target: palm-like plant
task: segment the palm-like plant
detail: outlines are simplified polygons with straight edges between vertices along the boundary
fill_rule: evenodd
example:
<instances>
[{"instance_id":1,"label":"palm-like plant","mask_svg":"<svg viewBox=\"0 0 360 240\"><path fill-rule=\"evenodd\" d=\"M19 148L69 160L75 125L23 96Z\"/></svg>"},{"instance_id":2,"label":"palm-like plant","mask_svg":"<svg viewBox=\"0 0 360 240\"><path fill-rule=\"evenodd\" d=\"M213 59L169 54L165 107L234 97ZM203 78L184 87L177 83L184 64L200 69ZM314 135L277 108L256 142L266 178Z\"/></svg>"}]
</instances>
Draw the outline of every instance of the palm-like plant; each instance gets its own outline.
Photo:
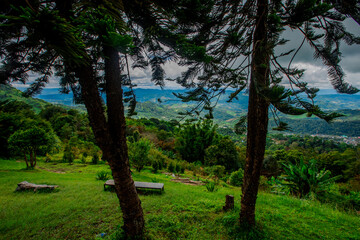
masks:
<instances>
[{"instance_id":1,"label":"palm-like plant","mask_svg":"<svg viewBox=\"0 0 360 240\"><path fill-rule=\"evenodd\" d=\"M302 159L298 164L283 164L283 169L286 175L282 177L285 182L281 184L287 186L290 190L291 193L297 195L301 198L308 195L310 193L318 194L326 190L339 176L332 177L330 171L325 169L319 170L316 165L316 160L312 158L307 165Z\"/></svg>"}]
</instances>

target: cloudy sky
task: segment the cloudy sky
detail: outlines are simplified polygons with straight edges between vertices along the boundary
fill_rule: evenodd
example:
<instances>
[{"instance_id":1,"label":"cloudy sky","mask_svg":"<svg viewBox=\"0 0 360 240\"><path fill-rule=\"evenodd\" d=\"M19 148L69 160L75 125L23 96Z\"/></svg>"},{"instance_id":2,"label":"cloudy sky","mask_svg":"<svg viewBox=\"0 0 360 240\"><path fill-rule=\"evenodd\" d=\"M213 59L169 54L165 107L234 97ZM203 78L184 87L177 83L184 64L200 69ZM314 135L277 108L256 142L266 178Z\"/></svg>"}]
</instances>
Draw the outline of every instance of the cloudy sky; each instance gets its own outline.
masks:
<instances>
[{"instance_id":1,"label":"cloudy sky","mask_svg":"<svg viewBox=\"0 0 360 240\"><path fill-rule=\"evenodd\" d=\"M305 81L312 85L310 86L318 87L322 89L331 89L332 87L328 80L327 73L327 68L320 59L314 61L313 55L313 51L307 43L301 48L301 49L294 60L293 65L297 67L302 69L306 69L303 79ZM349 46L342 42L341 48L342 56L342 60L340 64L342 67L346 75L345 79L355 87L360 88L360 45L353 45ZM286 31L284 34L284 38L290 40L290 42L278 50L283 50L287 51L300 45L304 37L299 33L294 31ZM345 21L346 29L357 36L360 36L360 26L351 19ZM288 59L284 59L282 63L288 63Z\"/></svg>"},{"instance_id":2,"label":"cloudy sky","mask_svg":"<svg viewBox=\"0 0 360 240\"><path fill-rule=\"evenodd\" d=\"M327 73L327 69L323 64L321 60L314 60L312 50L306 42L297 55L293 62L293 66L303 69L307 69L302 80L309 83L310 86L322 89L332 89L332 87L328 80ZM355 87L360 88L360 46L352 45L354 46L347 46L344 42L341 49L342 53L342 60L341 65L346 75L346 81L350 83ZM138 88L160 88L151 83L151 69L149 68L145 70L139 69L130 71L134 83L138 85ZM282 51L284 52L296 47L299 46L303 39L302 35L297 32L288 30L284 34L284 38L285 38L290 40L288 44L276 50L278 52ZM175 78L179 76L185 69L184 67L179 67L175 62L170 62L164 66L166 73L166 77ZM348 30L358 36L360 36L360 26L358 25L351 19L346 21L345 24ZM181 87L176 83L167 81L165 89L176 89ZM53 78L48 85L48 87L58 87L57 79ZM288 59L283 59L281 63L287 64ZM15 86L24 86L16 84Z\"/></svg>"},{"instance_id":3,"label":"cloudy sky","mask_svg":"<svg viewBox=\"0 0 360 240\"><path fill-rule=\"evenodd\" d=\"M312 86L322 89L332 89L332 87L328 80L327 73L327 67L323 65L322 60L314 60L313 55L313 51L306 42L293 61L293 65L301 69L306 69L303 80L307 82ZM360 88L360 45L347 46L344 42L341 49L342 53L342 60L341 65L346 75L346 81L350 83L355 87ZM140 70L136 70L131 74L135 78L134 83L138 84L138 88L154 88L149 79L151 78L151 70L147 69L146 71ZM300 45L304 37L298 32L288 30L285 32L283 37L290 40L288 44L280 47L282 48L277 51L287 51ZM167 77L174 78L180 75L180 73L186 69L178 66L172 62L165 66ZM355 35L360 36L360 26L355 23L352 19L345 22L345 24L348 30ZM171 89L180 87L175 82L167 82L165 87ZM283 63L287 64L289 59L283 59Z\"/></svg>"}]
</instances>

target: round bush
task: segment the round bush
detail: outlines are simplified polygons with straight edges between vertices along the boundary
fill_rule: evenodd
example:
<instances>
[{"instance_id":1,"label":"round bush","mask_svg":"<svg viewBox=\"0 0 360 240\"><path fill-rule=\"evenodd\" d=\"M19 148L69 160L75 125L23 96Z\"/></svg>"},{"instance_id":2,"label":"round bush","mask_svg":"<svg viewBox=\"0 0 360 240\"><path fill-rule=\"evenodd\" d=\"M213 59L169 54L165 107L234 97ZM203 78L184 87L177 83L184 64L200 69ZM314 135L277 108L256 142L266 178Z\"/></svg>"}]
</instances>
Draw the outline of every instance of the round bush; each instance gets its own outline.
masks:
<instances>
[{"instance_id":1,"label":"round bush","mask_svg":"<svg viewBox=\"0 0 360 240\"><path fill-rule=\"evenodd\" d=\"M230 178L230 185L235 186L241 186L243 183L243 177L244 173L243 169L240 168L239 170L232 173L231 174L229 180Z\"/></svg>"}]
</instances>

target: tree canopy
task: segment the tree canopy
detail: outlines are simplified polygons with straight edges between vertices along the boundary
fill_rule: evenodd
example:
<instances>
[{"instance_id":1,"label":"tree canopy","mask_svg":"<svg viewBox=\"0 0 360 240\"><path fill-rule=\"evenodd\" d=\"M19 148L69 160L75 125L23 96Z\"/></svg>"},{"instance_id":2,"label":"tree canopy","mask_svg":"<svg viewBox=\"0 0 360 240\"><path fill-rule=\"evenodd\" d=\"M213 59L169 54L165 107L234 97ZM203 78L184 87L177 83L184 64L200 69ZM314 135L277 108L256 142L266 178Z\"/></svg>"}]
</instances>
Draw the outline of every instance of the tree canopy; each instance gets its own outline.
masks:
<instances>
[{"instance_id":1,"label":"tree canopy","mask_svg":"<svg viewBox=\"0 0 360 240\"><path fill-rule=\"evenodd\" d=\"M54 148L55 140L54 135L49 134L43 129L36 126L25 130L19 130L15 132L9 137L8 141L10 149L16 152L23 154L25 162L26 162L27 168L35 168L37 161L36 156L39 150L46 151L44 152L50 151L53 146Z\"/></svg>"}]
</instances>

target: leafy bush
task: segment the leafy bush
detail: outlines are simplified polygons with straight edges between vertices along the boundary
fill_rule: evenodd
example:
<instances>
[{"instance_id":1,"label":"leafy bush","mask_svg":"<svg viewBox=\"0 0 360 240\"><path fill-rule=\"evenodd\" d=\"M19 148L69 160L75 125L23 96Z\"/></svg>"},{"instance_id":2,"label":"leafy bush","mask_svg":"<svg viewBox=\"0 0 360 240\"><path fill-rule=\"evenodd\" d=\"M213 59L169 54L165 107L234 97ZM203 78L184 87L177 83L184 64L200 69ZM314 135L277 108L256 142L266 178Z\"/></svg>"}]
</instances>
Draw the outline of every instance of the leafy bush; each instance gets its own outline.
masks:
<instances>
[{"instance_id":1,"label":"leafy bush","mask_svg":"<svg viewBox=\"0 0 360 240\"><path fill-rule=\"evenodd\" d=\"M176 159L177 158L176 154L172 151L162 150L162 153L166 156L171 159Z\"/></svg>"},{"instance_id":2,"label":"leafy bush","mask_svg":"<svg viewBox=\"0 0 360 240\"><path fill-rule=\"evenodd\" d=\"M219 179L223 177L224 176L225 168L224 166L220 165L214 165L216 166L206 167L205 166L204 171L206 174L214 176Z\"/></svg>"},{"instance_id":3,"label":"leafy bush","mask_svg":"<svg viewBox=\"0 0 360 240\"><path fill-rule=\"evenodd\" d=\"M355 192L351 191L347 196L346 194L346 200L347 204L354 208L355 210L360 211L360 192Z\"/></svg>"},{"instance_id":4,"label":"leafy bush","mask_svg":"<svg viewBox=\"0 0 360 240\"><path fill-rule=\"evenodd\" d=\"M200 161L202 163L204 163L205 150L211 145L213 144L213 140L219 135L216 132L217 125L214 126L212 120L206 120L191 124L187 123L182 125L180 130L177 135L175 146L176 149L180 154L183 160L190 162Z\"/></svg>"},{"instance_id":5,"label":"leafy bush","mask_svg":"<svg viewBox=\"0 0 360 240\"><path fill-rule=\"evenodd\" d=\"M81 160L81 161L84 165L86 162L86 157L83 153Z\"/></svg>"},{"instance_id":6,"label":"leafy bush","mask_svg":"<svg viewBox=\"0 0 360 240\"><path fill-rule=\"evenodd\" d=\"M159 165L160 165L158 161L153 161L152 166L154 174L155 172L156 174L159 169Z\"/></svg>"},{"instance_id":7,"label":"leafy bush","mask_svg":"<svg viewBox=\"0 0 360 240\"><path fill-rule=\"evenodd\" d=\"M301 198L306 196L310 193L314 193L315 195L321 192L326 191L331 184L338 178L336 177L331 177L331 172L327 170L318 170L316 164L316 160L312 159L307 165L301 159L298 164L293 164L291 163L287 165L283 164L283 169L286 175L281 178L285 181L280 184L285 185L290 189L290 193L297 195Z\"/></svg>"},{"instance_id":8,"label":"leafy bush","mask_svg":"<svg viewBox=\"0 0 360 240\"><path fill-rule=\"evenodd\" d=\"M48 154L46 154L45 161L46 163L47 161L47 163L52 161L52 157Z\"/></svg>"},{"instance_id":9,"label":"leafy bush","mask_svg":"<svg viewBox=\"0 0 360 240\"><path fill-rule=\"evenodd\" d=\"M99 163L99 154L96 152L94 152L92 158L92 164L94 164L95 165Z\"/></svg>"},{"instance_id":10,"label":"leafy bush","mask_svg":"<svg viewBox=\"0 0 360 240\"><path fill-rule=\"evenodd\" d=\"M242 186L243 182L243 179L244 173L243 169L240 168L239 170L232 173L231 174L229 179L230 181L230 185L235 186Z\"/></svg>"},{"instance_id":11,"label":"leafy bush","mask_svg":"<svg viewBox=\"0 0 360 240\"><path fill-rule=\"evenodd\" d=\"M205 151L205 165L209 166L220 165L224 166L227 171L230 172L235 170L239 168L240 167L240 163L239 154L236 147L235 143L230 139L227 137L225 137L221 139L214 145L209 146Z\"/></svg>"},{"instance_id":12,"label":"leafy bush","mask_svg":"<svg viewBox=\"0 0 360 240\"><path fill-rule=\"evenodd\" d=\"M149 140L141 138L139 141L131 143L131 142L128 143L129 149L129 157L133 167L135 167L136 170L140 172L144 167L145 165L150 164L149 155L148 157L151 146L151 144Z\"/></svg>"},{"instance_id":13,"label":"leafy bush","mask_svg":"<svg viewBox=\"0 0 360 240\"><path fill-rule=\"evenodd\" d=\"M176 163L175 166L175 170L177 173L181 173L181 169L182 171L181 166L179 163Z\"/></svg>"},{"instance_id":14,"label":"leafy bush","mask_svg":"<svg viewBox=\"0 0 360 240\"><path fill-rule=\"evenodd\" d=\"M97 180L108 180L110 177L111 175L112 174L107 171L104 170L102 171L97 172L96 177Z\"/></svg>"},{"instance_id":15,"label":"leafy bush","mask_svg":"<svg viewBox=\"0 0 360 240\"><path fill-rule=\"evenodd\" d=\"M75 157L74 153L71 150L71 148L68 143L65 148L62 161L65 162L72 163L74 161Z\"/></svg>"},{"instance_id":16,"label":"leafy bush","mask_svg":"<svg viewBox=\"0 0 360 240\"><path fill-rule=\"evenodd\" d=\"M179 163L179 168L180 166L179 171L179 173L183 173L182 174L185 172L186 166L185 168L186 163Z\"/></svg>"},{"instance_id":17,"label":"leafy bush","mask_svg":"<svg viewBox=\"0 0 360 240\"><path fill-rule=\"evenodd\" d=\"M268 190L269 187L268 180L265 176L260 176L259 187L260 189L264 190Z\"/></svg>"},{"instance_id":18,"label":"leafy bush","mask_svg":"<svg viewBox=\"0 0 360 240\"><path fill-rule=\"evenodd\" d=\"M289 193L289 189L286 186L282 185L281 181L280 181L273 176L267 181L268 186L271 188L271 192L273 193L280 194L287 194Z\"/></svg>"},{"instance_id":19,"label":"leafy bush","mask_svg":"<svg viewBox=\"0 0 360 240\"><path fill-rule=\"evenodd\" d=\"M176 170L176 167L174 163L175 162L170 162L168 166L168 170L169 172L173 172L173 174Z\"/></svg>"},{"instance_id":20,"label":"leafy bush","mask_svg":"<svg viewBox=\"0 0 360 240\"><path fill-rule=\"evenodd\" d=\"M149 159L152 163L155 161L157 161L159 164L159 170L160 170L167 167L167 162L171 161L170 160L167 156L163 154L163 151L161 151L155 148L151 148L148 155Z\"/></svg>"},{"instance_id":21,"label":"leafy bush","mask_svg":"<svg viewBox=\"0 0 360 240\"><path fill-rule=\"evenodd\" d=\"M329 191L320 193L321 194L316 195L317 200L321 201L320 202L329 204L333 205L338 209L340 209L348 211L360 211L360 192L351 191L347 190L342 186L341 185L333 184L329 189Z\"/></svg>"},{"instance_id":22,"label":"leafy bush","mask_svg":"<svg viewBox=\"0 0 360 240\"><path fill-rule=\"evenodd\" d=\"M359 193L360 189L360 174L357 175L352 179L349 181L350 190L354 191L358 191Z\"/></svg>"}]
</instances>

